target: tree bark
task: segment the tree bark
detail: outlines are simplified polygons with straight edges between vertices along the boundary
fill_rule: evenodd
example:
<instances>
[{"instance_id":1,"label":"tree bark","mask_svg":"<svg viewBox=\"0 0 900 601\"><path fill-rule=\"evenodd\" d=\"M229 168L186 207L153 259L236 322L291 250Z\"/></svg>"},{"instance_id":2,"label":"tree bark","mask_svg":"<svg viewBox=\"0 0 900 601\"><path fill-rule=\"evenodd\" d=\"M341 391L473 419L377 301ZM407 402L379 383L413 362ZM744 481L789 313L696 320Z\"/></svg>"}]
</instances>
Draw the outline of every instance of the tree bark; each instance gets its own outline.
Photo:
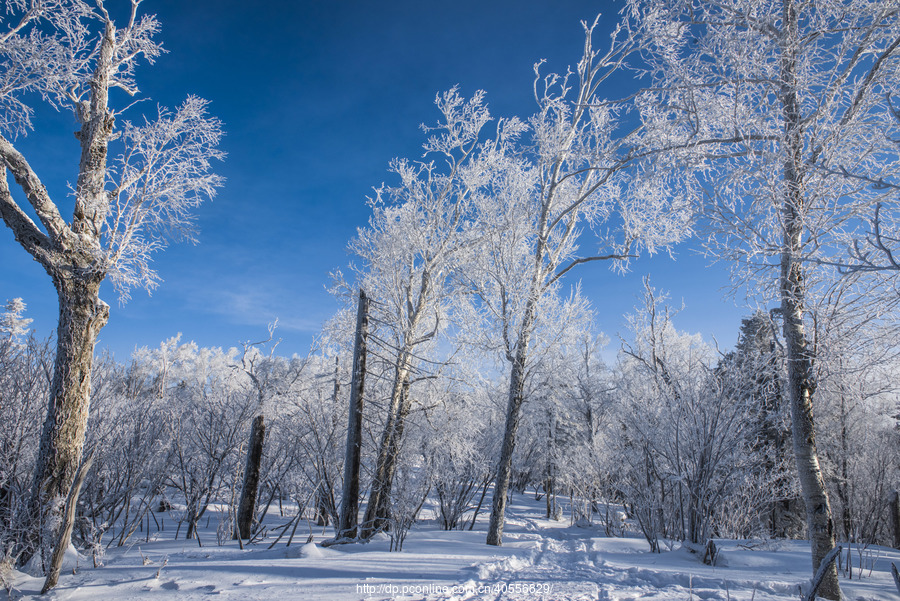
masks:
<instances>
[{"instance_id":1,"label":"tree bark","mask_svg":"<svg viewBox=\"0 0 900 601\"><path fill-rule=\"evenodd\" d=\"M336 538L356 538L357 532L359 497L359 474L361 459L362 433L362 419L366 365L366 349L368 330L368 313L369 299L361 289L359 296L350 401L344 477L340 516Z\"/></svg>"},{"instance_id":2,"label":"tree bark","mask_svg":"<svg viewBox=\"0 0 900 601\"><path fill-rule=\"evenodd\" d=\"M807 522L812 551L813 567L814 571L835 545L834 527L831 509L816 447L813 407L813 400L815 389L812 352L804 330L803 318L804 310L803 304L804 290L801 265L787 252L782 258L782 308L785 316L784 329L787 349L788 383L791 406L793 443L799 478L807 513ZM832 565L827 572L820 588L821 596L835 601L841 599L836 566ZM792 233L790 227L785 233L786 242L796 249L800 243L799 222L796 233Z\"/></svg>"},{"instance_id":3,"label":"tree bark","mask_svg":"<svg viewBox=\"0 0 900 601\"><path fill-rule=\"evenodd\" d=\"M510 383L504 435L498 465L488 533L486 541L488 545L501 546L507 500L512 469L512 460L521 414L521 408L524 398L524 392L528 346L532 327L535 320L535 300L533 295L528 302L522 323L515 356L511 366Z\"/></svg>"},{"instance_id":4,"label":"tree bark","mask_svg":"<svg viewBox=\"0 0 900 601\"><path fill-rule=\"evenodd\" d=\"M68 279L56 278L60 308L56 357L46 420L43 427L29 507L29 526L20 557L20 565L24 565L37 551L47 560L48 545L57 540L62 521L62 512L81 460L86 436L90 400L93 353L97 335L108 320L109 306L98 297L100 278Z\"/></svg>"},{"instance_id":5,"label":"tree bark","mask_svg":"<svg viewBox=\"0 0 900 601\"><path fill-rule=\"evenodd\" d=\"M788 375L788 390L791 406L793 445L800 483L807 512L807 521L811 547L813 573L817 571L822 562L835 546L834 524L826 488L817 453L813 412L813 401L815 389L814 354L804 328L806 287L800 258L803 248L804 196L802 179L803 159L803 134L796 80L796 55L799 50L798 18L793 0L783 0L783 29L781 39L781 88L780 93L784 122L784 179L785 189L782 208L783 228L783 243L781 257L780 291ZM822 597L835 601L841 598L836 564L832 563L827 567L819 590Z\"/></svg>"},{"instance_id":6,"label":"tree bark","mask_svg":"<svg viewBox=\"0 0 900 601\"><path fill-rule=\"evenodd\" d=\"M265 436L265 427L263 415L258 415L252 422L251 432L247 456L242 489L237 516L237 523L234 538L250 539L252 532L252 527L256 509L261 467Z\"/></svg>"},{"instance_id":7,"label":"tree bark","mask_svg":"<svg viewBox=\"0 0 900 601\"><path fill-rule=\"evenodd\" d=\"M507 500L511 475L511 466L517 432L520 420L524 389L524 367L517 360L512 367L506 422L495 484L488 534L486 542L490 545L501 546Z\"/></svg>"}]
</instances>

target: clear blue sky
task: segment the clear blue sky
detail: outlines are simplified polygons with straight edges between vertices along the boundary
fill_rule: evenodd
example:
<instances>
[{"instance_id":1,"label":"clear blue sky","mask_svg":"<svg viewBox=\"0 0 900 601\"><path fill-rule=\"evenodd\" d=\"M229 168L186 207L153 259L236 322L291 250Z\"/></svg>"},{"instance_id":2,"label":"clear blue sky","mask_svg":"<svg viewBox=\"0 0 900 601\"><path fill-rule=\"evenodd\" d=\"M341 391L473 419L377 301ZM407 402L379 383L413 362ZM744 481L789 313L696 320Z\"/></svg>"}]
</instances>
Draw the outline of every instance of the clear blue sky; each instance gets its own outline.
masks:
<instances>
[{"instance_id":1,"label":"clear blue sky","mask_svg":"<svg viewBox=\"0 0 900 601\"><path fill-rule=\"evenodd\" d=\"M279 318L280 353L305 353L320 326L338 307L326 291L329 271L347 265L346 243L369 218L365 200L373 187L390 178L386 168L392 156L418 157L423 137L418 124L435 122L434 95L458 83L464 96L483 88L494 115L528 115L533 109L533 62L546 57L550 69L561 70L578 60L583 42L580 20L591 20L601 12L602 37L615 23L621 2L496 0L353 2L270 0L258 3L241 0L145 0L143 10L158 15L167 54L138 72L142 96L173 107L191 93L211 100L211 112L224 122L227 158L217 171L228 179L216 199L197 211L200 245L175 245L155 257L155 266L164 281L151 297L139 289L123 307L110 287L102 294L112 307L110 322L100 335L98 350L108 348L123 362L135 347L152 346L177 333L204 346L234 346L243 340L264 338L267 323ZM629 277L616 276L602 266L589 264L569 274L569 284L579 280L598 312L598 328L614 338L623 327L622 315L636 304L643 275L650 273L655 286L669 290L674 303L687 305L675 324L683 329L716 337L724 348L734 344L742 313L720 290L729 280L724 266L708 264L683 245L675 262L665 257L637 260ZM56 325L56 294L46 273L18 246L7 227L0 229L0 301L23 296L40 335L48 335ZM35 130L21 146L56 198L64 197L78 163L71 116L41 112ZM619 96L630 83L623 77L607 95ZM126 4L125 0L109 0L108 5Z\"/></svg>"}]
</instances>

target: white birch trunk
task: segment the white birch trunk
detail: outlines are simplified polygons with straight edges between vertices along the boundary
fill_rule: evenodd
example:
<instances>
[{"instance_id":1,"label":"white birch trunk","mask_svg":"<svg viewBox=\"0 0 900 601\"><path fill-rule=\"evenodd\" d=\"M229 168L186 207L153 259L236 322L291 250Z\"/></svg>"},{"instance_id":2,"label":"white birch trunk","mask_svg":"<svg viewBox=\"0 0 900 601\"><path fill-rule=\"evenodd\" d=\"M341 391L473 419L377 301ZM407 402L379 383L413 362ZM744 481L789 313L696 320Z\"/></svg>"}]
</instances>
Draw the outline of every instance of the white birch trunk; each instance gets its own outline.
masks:
<instances>
[{"instance_id":1,"label":"white birch trunk","mask_svg":"<svg viewBox=\"0 0 900 601\"><path fill-rule=\"evenodd\" d=\"M806 509L814 573L835 545L833 519L824 479L817 455L813 410L815 383L813 368L814 355L804 329L805 299L806 293L802 266L797 259L802 251L804 197L801 176L803 145L800 112L796 91L797 54L800 44L796 11L792 0L783 0L783 36L781 40L781 99L784 122L784 182L786 187L782 210L784 233L781 260L780 290L788 371L788 391L791 407L793 444L798 473ZM823 598L838 601L841 597L836 565L832 563L827 569L819 591Z\"/></svg>"}]
</instances>

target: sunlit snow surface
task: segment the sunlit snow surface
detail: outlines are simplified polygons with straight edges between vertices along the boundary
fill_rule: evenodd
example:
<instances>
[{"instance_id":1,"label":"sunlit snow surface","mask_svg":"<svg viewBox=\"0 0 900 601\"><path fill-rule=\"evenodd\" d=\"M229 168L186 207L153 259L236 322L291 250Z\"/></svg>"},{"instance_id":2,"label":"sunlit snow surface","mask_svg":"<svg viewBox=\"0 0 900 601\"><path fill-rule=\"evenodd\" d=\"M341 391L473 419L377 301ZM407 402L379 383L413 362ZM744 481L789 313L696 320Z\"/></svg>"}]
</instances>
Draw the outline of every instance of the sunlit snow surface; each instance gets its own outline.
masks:
<instances>
[{"instance_id":1,"label":"sunlit snow surface","mask_svg":"<svg viewBox=\"0 0 900 601\"><path fill-rule=\"evenodd\" d=\"M474 531L440 531L426 508L422 522L411 531L401 553L389 553L389 539L384 535L367 544L323 548L315 543L306 544L308 528L301 525L290 548L285 546L287 536L272 549L266 549L274 538L241 551L234 540L218 547L216 539L217 513L201 531L202 549L196 541L172 540L175 531L169 518L162 534L153 526L149 544L144 533L129 546L109 549L102 568L92 569L90 559L83 559L74 576L68 567L55 590L41 598L71 601L136 600L307 600L319 601L376 600L610 600L797 600L799 584L810 577L809 545L801 541L722 541L719 567L704 566L695 555L679 548L652 555L641 538L607 538L600 527L581 528L543 519L543 505L526 495L511 506L502 548L485 546L486 515L481 515ZM875 563L871 573L854 571L853 580L841 579L842 589L849 600L881 601L900 600L890 574L890 561L900 565L900 551L869 547L863 558ZM37 597L43 581L16 572L12 599ZM313 527L316 543L331 535ZM854 548L853 560L856 565L860 558Z\"/></svg>"}]
</instances>

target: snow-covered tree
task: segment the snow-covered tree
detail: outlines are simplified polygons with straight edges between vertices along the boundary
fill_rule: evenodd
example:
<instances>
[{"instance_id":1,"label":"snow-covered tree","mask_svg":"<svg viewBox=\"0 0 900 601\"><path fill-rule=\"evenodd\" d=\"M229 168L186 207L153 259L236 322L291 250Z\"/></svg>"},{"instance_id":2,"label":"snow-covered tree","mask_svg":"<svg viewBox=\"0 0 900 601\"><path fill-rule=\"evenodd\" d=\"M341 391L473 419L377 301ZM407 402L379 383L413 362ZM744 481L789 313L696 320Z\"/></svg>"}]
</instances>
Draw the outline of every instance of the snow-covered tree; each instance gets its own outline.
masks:
<instances>
[{"instance_id":1,"label":"snow-covered tree","mask_svg":"<svg viewBox=\"0 0 900 601\"><path fill-rule=\"evenodd\" d=\"M440 124L425 129L430 135L424 146L424 159L420 161L395 160L391 168L401 181L395 186L380 186L370 204L374 212L368 227L361 229L349 247L363 263L357 268L360 286L372 300L375 319L369 344L377 355L387 358L392 365L392 382L361 537L369 537L389 520L389 498L405 423L413 403L410 387L422 363L422 357L447 322L447 299L451 292L450 279L464 259L473 242L470 180L482 169L486 152L481 143L481 130L491 120L481 91L466 101L455 88L437 97L436 104L442 115Z\"/></svg>"},{"instance_id":2,"label":"snow-covered tree","mask_svg":"<svg viewBox=\"0 0 900 601\"><path fill-rule=\"evenodd\" d=\"M24 317L26 306L24 302L20 297L7 302L4 313L0 317L0 335L9 340L9 344L21 344L23 339L29 332L32 319Z\"/></svg>"},{"instance_id":3,"label":"snow-covered tree","mask_svg":"<svg viewBox=\"0 0 900 601\"><path fill-rule=\"evenodd\" d=\"M786 381L783 344L777 333L777 311L770 315L758 309L753 315L742 320L740 331L735 350L725 355L717 367L717 375L724 387L724 391L734 402L745 406L752 425L748 430L754 455L759 461L754 470L754 474L773 483L770 501L760 518L765 525L764 534L789 538L801 533L802 512L798 506L802 501L793 495L796 479L795 470L785 471L792 459L792 449L790 441L790 409L784 394Z\"/></svg>"},{"instance_id":4,"label":"snow-covered tree","mask_svg":"<svg viewBox=\"0 0 900 601\"><path fill-rule=\"evenodd\" d=\"M186 524L186 537L194 536L198 521L205 513L210 502L224 491L230 475L235 474L247 428L257 409L257 395L241 368L236 349L200 348L194 343L181 343L178 336L162 343L158 349L139 351L151 363L157 393L165 402L165 412L160 417L166 426L166 436L171 445L171 457L167 484L179 492L186 507L179 520L179 526ZM230 538L233 526L225 533ZM234 489L238 487L237 482L230 482Z\"/></svg>"},{"instance_id":5,"label":"snow-covered tree","mask_svg":"<svg viewBox=\"0 0 900 601\"><path fill-rule=\"evenodd\" d=\"M457 386L451 386L437 408L433 409L428 416L428 433L423 442L423 454L427 461L427 469L431 475L432 489L438 505L439 521L442 528L448 530L466 527L464 515L471 508L477 495L486 489L492 472L491 448L493 444L490 416L491 412L482 391L472 388L468 390Z\"/></svg>"},{"instance_id":6,"label":"snow-covered tree","mask_svg":"<svg viewBox=\"0 0 900 601\"><path fill-rule=\"evenodd\" d=\"M702 189L707 201L701 208L709 224L708 248L712 255L732 262L739 282L754 281L754 286L780 302L787 367L787 395L791 403L794 453L805 502L814 571L835 544L832 513L817 451L813 413L816 387L808 308L821 283L829 280L828 266L844 262L848 241L864 237L868 217L890 191L843 173L864 173L872 179L891 179L900 165L895 159L898 124L889 101L900 85L900 13L896 1L806 2L783 0L775 2L667 0L662 2L630 0L627 11L637 26L649 88L637 97L645 122L647 147L664 152L682 184L686 172L700 175L691 189ZM832 600L840 597L836 570L830 569L819 594Z\"/></svg>"},{"instance_id":7,"label":"snow-covered tree","mask_svg":"<svg viewBox=\"0 0 900 601\"><path fill-rule=\"evenodd\" d=\"M344 442L346 434L348 403L340 393L348 387L350 379L349 368L350 361L342 362L339 356L325 355L312 356L305 375L292 386L280 414L286 423L282 429L283 447L296 455L296 468L287 474L286 480L277 484L302 504L311 500L317 522L324 527L333 522L337 525L344 459Z\"/></svg>"},{"instance_id":8,"label":"snow-covered tree","mask_svg":"<svg viewBox=\"0 0 900 601\"><path fill-rule=\"evenodd\" d=\"M889 544L887 510L890 491L897 483L896 471L885 466L896 465L897 441L894 417L897 413L897 386L894 376L898 360L898 299L874 295L866 274L857 273L836 282L821 302L811 308L815 323L816 373L819 399L818 416L823 425L821 439L824 469L835 510L836 530L843 541L866 545L878 542Z\"/></svg>"},{"instance_id":9,"label":"snow-covered tree","mask_svg":"<svg viewBox=\"0 0 900 601\"><path fill-rule=\"evenodd\" d=\"M306 363L297 357L290 361L285 360L275 355L275 351L280 341L274 339L274 333L277 326L277 322L269 324L269 334L267 339L252 343L248 341L242 344L243 350L240 361L241 369L249 380L256 395L256 415L253 420L246 452L246 459L236 517L235 537L250 538L255 523L267 429L265 424L275 413L275 397L286 394L291 386L301 375Z\"/></svg>"},{"instance_id":10,"label":"snow-covered tree","mask_svg":"<svg viewBox=\"0 0 900 601\"><path fill-rule=\"evenodd\" d=\"M610 474L617 471L615 458L610 456L605 448L604 434L612 417L615 389L613 385L611 372L604 363L600 353L609 340L603 335L595 335L589 327L574 336L575 341L565 359L565 368L560 369L559 376L566 383L562 387L565 391L564 406L567 418L567 435L557 452L557 487L568 491L575 505L571 517L573 524L579 520L592 520L594 511L600 507L596 503L603 500L612 500L614 496L608 486ZM613 533L608 511L601 516L607 528L607 535Z\"/></svg>"},{"instance_id":11,"label":"snow-covered tree","mask_svg":"<svg viewBox=\"0 0 900 601\"><path fill-rule=\"evenodd\" d=\"M490 170L485 171L476 200L477 219L485 235L479 247L480 263L469 270L469 286L478 293L483 313L494 323L495 343L509 364L509 377L506 428L499 452L488 544L500 545L518 427L525 398L526 375L535 330L549 298L557 294L562 276L581 263L610 260L620 270L642 250L652 252L665 248L687 235L689 214L681 196L669 193L664 182L654 182L654 171L642 165L640 156L633 152L627 123L617 105L603 100L603 85L619 68L634 49L634 41L618 27L613 33L607 52L593 48L594 25L585 24L585 52L575 69L564 75L540 75L540 64L536 66L535 94L538 110L525 124L511 119L500 126Z\"/></svg>"},{"instance_id":12,"label":"snow-covered tree","mask_svg":"<svg viewBox=\"0 0 900 601\"><path fill-rule=\"evenodd\" d=\"M219 121L206 116L206 101L190 96L175 112L160 108L157 114L146 118L137 112L129 97L138 93L135 72L141 58L151 63L163 50L154 37L160 28L154 16L138 16L140 0L133 1L128 21L119 28L101 0L16 0L6 3L0 41L0 214L18 243L47 271L58 293L60 309L56 361L48 411L34 481L30 536L19 559L23 560L55 539L61 509L81 460L89 407L93 350L96 338L109 316L109 306L99 298L100 283L109 278L125 298L134 286L152 288L159 280L148 264L152 253L164 247L170 235L191 237L190 209L212 194L221 181L210 173L211 162L223 156L216 148L221 134ZM73 185L74 209L69 222L60 213L61 200L46 185L14 142L33 128L33 101L71 110L79 126L72 160L78 175ZM10 189L7 174L11 174L28 205L21 205Z\"/></svg>"},{"instance_id":13,"label":"snow-covered tree","mask_svg":"<svg viewBox=\"0 0 900 601\"><path fill-rule=\"evenodd\" d=\"M585 298L576 290L567 298L559 298L555 295L546 295L531 341L531 356L526 366L524 396L527 400L522 407L520 437L528 443L519 446L513 458L513 482L517 482L516 489L521 490L527 485L543 488L547 503L547 518L561 519L562 511L557 502L557 494L571 492L571 479L574 471L590 462L589 458L573 456L588 451L582 447L588 418L583 412L585 408L576 387L582 367L584 334L591 332L593 315ZM584 475L591 473L590 468Z\"/></svg>"}]
</instances>

